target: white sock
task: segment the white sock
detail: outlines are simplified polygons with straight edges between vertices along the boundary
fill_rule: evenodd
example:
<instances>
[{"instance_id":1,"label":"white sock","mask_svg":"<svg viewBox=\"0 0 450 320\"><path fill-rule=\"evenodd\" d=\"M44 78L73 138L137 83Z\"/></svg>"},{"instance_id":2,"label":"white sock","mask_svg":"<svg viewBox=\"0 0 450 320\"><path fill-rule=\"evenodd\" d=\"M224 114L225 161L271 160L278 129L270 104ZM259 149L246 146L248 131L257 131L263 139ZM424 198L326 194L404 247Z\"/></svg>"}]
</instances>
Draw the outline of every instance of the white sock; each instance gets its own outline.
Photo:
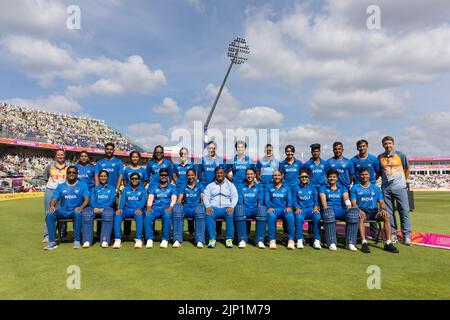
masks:
<instances>
[{"instance_id":1,"label":"white sock","mask_svg":"<svg viewBox=\"0 0 450 320\"><path fill-rule=\"evenodd\" d=\"M389 245L391 242L391 240L389 239L386 240L386 245Z\"/></svg>"},{"instance_id":2,"label":"white sock","mask_svg":"<svg viewBox=\"0 0 450 320\"><path fill-rule=\"evenodd\" d=\"M362 244L367 243L367 240L365 238L363 241L362 239Z\"/></svg>"}]
</instances>

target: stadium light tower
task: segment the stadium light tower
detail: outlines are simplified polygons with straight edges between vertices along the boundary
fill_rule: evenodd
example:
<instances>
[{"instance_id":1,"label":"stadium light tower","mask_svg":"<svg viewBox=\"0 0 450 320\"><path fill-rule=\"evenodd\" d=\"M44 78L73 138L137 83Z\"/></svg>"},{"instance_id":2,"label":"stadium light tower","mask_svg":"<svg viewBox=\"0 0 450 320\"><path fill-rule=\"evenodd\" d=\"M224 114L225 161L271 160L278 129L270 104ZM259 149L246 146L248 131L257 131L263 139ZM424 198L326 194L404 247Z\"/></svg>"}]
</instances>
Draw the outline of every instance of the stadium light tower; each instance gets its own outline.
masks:
<instances>
[{"instance_id":1,"label":"stadium light tower","mask_svg":"<svg viewBox=\"0 0 450 320\"><path fill-rule=\"evenodd\" d=\"M250 53L249 47L246 43L246 39L238 37L231 42L228 47L228 55L231 59L231 61L223 81L214 101L208 116L204 125L204 139L205 147L208 140L208 129L211 119L216 107L229 74L232 68L233 64L242 64L249 59L247 57Z\"/></svg>"}]
</instances>

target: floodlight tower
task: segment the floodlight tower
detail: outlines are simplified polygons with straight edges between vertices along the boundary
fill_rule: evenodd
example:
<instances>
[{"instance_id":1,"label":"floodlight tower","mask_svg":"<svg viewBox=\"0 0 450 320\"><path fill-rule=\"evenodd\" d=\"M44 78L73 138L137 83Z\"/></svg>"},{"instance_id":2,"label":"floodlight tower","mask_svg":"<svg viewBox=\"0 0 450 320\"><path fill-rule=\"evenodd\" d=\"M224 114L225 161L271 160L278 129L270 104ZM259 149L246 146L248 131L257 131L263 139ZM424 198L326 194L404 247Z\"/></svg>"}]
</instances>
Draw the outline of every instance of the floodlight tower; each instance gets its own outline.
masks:
<instances>
[{"instance_id":1,"label":"floodlight tower","mask_svg":"<svg viewBox=\"0 0 450 320\"><path fill-rule=\"evenodd\" d=\"M223 89L233 65L234 64L242 64L249 59L247 57L250 53L249 47L246 43L246 39L238 37L231 42L228 47L228 55L231 59L231 61L223 81L214 101L208 116L204 125L204 139L205 147L208 140L208 127Z\"/></svg>"}]
</instances>

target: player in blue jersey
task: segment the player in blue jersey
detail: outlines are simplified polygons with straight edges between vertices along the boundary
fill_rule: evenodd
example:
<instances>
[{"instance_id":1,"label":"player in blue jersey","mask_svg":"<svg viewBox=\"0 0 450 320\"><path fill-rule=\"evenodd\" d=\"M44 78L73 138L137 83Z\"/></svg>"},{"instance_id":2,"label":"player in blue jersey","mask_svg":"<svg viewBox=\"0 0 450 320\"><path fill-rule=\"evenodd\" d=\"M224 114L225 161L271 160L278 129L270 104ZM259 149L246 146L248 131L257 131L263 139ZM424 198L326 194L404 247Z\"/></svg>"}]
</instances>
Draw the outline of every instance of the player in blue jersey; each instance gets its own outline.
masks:
<instances>
[{"instance_id":1,"label":"player in blue jersey","mask_svg":"<svg viewBox=\"0 0 450 320\"><path fill-rule=\"evenodd\" d=\"M286 156L285 160L284 160L279 163L279 170L283 173L284 177L283 183L287 185L292 188L299 184L299 174L302 169L303 165L301 161L295 158L295 147L292 145L287 145L285 148L285 152Z\"/></svg>"},{"instance_id":2,"label":"player in blue jersey","mask_svg":"<svg viewBox=\"0 0 450 320\"><path fill-rule=\"evenodd\" d=\"M105 144L105 153L106 157L100 160L96 163L95 170L95 185L99 185L98 175L101 170L105 170L109 172L108 184L114 187L117 193L120 189L122 183L123 171L123 164L121 160L115 157L114 158L115 144L110 142Z\"/></svg>"},{"instance_id":3,"label":"player in blue jersey","mask_svg":"<svg viewBox=\"0 0 450 320\"><path fill-rule=\"evenodd\" d=\"M313 225L314 239L313 246L314 249L321 249L320 240L321 240L320 233L320 225L319 225L321 217L320 212L318 209L319 204L318 193L315 186L310 181L309 173L307 169L302 169L300 172L300 184L294 187L293 188L293 199L295 216L296 228L297 248L302 250L304 246L303 241L303 223L305 219L313 219Z\"/></svg>"},{"instance_id":4,"label":"player in blue jersey","mask_svg":"<svg viewBox=\"0 0 450 320\"><path fill-rule=\"evenodd\" d=\"M77 249L81 247L80 239L82 218L81 213L84 208L88 206L89 202L89 192L86 184L78 180L77 176L78 171L76 166L69 166L66 171L67 177L66 182L58 185L54 193L45 219L48 231L49 241L44 250L52 250L58 248L55 239L55 228L57 220L62 219L73 219L74 229L74 243L73 248ZM58 201L60 201L59 209L55 207Z\"/></svg>"},{"instance_id":5,"label":"player in blue jersey","mask_svg":"<svg viewBox=\"0 0 450 320\"><path fill-rule=\"evenodd\" d=\"M149 186L148 191L148 199L144 222L145 228L146 248L153 248L153 239L154 235L153 228L156 219L162 219L162 237L160 245L161 248L167 248L170 236L172 217L171 219L172 210L177 200L177 194L176 187L168 182L169 178L169 169L163 168L159 170L159 184L155 186Z\"/></svg>"},{"instance_id":6,"label":"player in blue jersey","mask_svg":"<svg viewBox=\"0 0 450 320\"><path fill-rule=\"evenodd\" d=\"M321 145L317 143L310 145L312 157L304 164L303 168L307 169L309 174L310 179L310 183L312 183L316 188L317 192L319 192L320 186L325 185L327 182L326 174L327 168L327 162L320 157L321 151Z\"/></svg>"},{"instance_id":7,"label":"player in blue jersey","mask_svg":"<svg viewBox=\"0 0 450 320\"><path fill-rule=\"evenodd\" d=\"M228 167L227 174L230 181L232 181L236 188L239 188L240 185L245 183L246 179L246 170L250 168L254 170L257 168L252 162L249 156L245 154L247 146L247 142L239 140L235 144L236 155L234 157L232 163L230 163Z\"/></svg>"},{"instance_id":8,"label":"player in blue jersey","mask_svg":"<svg viewBox=\"0 0 450 320\"><path fill-rule=\"evenodd\" d=\"M84 182L88 186L88 190L90 191L94 188L95 184L95 169L94 165L92 165L90 161L89 154L85 151L80 152L80 156L77 166L76 164L78 171L78 180Z\"/></svg>"},{"instance_id":9,"label":"player in blue jersey","mask_svg":"<svg viewBox=\"0 0 450 320\"><path fill-rule=\"evenodd\" d=\"M140 163L141 159L141 153L135 150L131 152L130 151L129 157L130 161L130 165L124 168L123 179L124 186L129 185L130 181L131 174L135 172L139 174L141 181L140 179L140 184L145 187L146 187L148 179L147 172L146 168L141 165Z\"/></svg>"},{"instance_id":10,"label":"player in blue jersey","mask_svg":"<svg viewBox=\"0 0 450 320\"><path fill-rule=\"evenodd\" d=\"M273 147L271 144L267 144L264 149L265 155L262 159L258 160L256 167L256 173L258 181L265 187L271 183L273 179L273 172L279 169L279 161L274 157L273 152Z\"/></svg>"},{"instance_id":11,"label":"player in blue jersey","mask_svg":"<svg viewBox=\"0 0 450 320\"><path fill-rule=\"evenodd\" d=\"M354 167L352 162L348 159L343 156L344 149L342 142L333 142L333 149L334 157L327 160L327 171L331 169L337 170L339 174L339 178L338 182L343 186L349 190L353 181L354 173Z\"/></svg>"},{"instance_id":12,"label":"player in blue jersey","mask_svg":"<svg viewBox=\"0 0 450 320\"><path fill-rule=\"evenodd\" d=\"M359 229L362 241L361 251L364 253L370 253L370 249L365 234L365 224L366 219L384 221L384 228L387 239L383 250L393 253L399 253L398 249L392 244L391 237L390 215L386 208L381 188L370 182L371 176L369 169L365 168L359 168L359 175L361 183L353 186L350 193L350 197L353 207L359 209L360 215L360 222Z\"/></svg>"},{"instance_id":13,"label":"player in blue jersey","mask_svg":"<svg viewBox=\"0 0 450 320\"><path fill-rule=\"evenodd\" d=\"M110 242L113 225L114 215L115 212L113 208L115 201L115 188L108 184L108 173L105 169L99 172L99 185L93 188L90 192L90 200L89 207L85 208L82 213L83 222L82 227L83 248L89 248L93 242L93 236L94 220L95 216L101 216L102 220L100 239L102 248L107 248Z\"/></svg>"},{"instance_id":14,"label":"player in blue jersey","mask_svg":"<svg viewBox=\"0 0 450 320\"><path fill-rule=\"evenodd\" d=\"M172 162L164 157L164 149L160 144L154 148L153 156L152 160L148 162L146 167L147 173L149 180L149 187L155 187L159 185L159 173L161 169L167 169L169 174L167 182L170 183L172 178L172 174L173 166Z\"/></svg>"},{"instance_id":15,"label":"player in blue jersey","mask_svg":"<svg viewBox=\"0 0 450 320\"><path fill-rule=\"evenodd\" d=\"M357 141L356 145L359 153L352 158L351 160L354 166L355 177L354 175L354 183L361 183L359 172L359 168L368 168L370 175L370 183L375 184L377 180L381 174L381 170L380 163L377 156L371 155L373 154L368 153L368 141L363 139Z\"/></svg>"},{"instance_id":16,"label":"player in blue jersey","mask_svg":"<svg viewBox=\"0 0 450 320\"><path fill-rule=\"evenodd\" d=\"M265 187L265 206L267 207L268 223L269 249L276 249L276 229L277 219L283 218L287 225L288 233L288 243L287 248L292 250L295 249L294 236L295 238L295 221L292 209L293 205L292 196L292 191L289 186L283 183L283 175L281 171L275 169L273 176L273 183Z\"/></svg>"},{"instance_id":17,"label":"player in blue jersey","mask_svg":"<svg viewBox=\"0 0 450 320\"><path fill-rule=\"evenodd\" d=\"M255 181L256 174L254 168L248 168L246 171L246 178L245 183L239 184L237 188L238 192L238 202L234 212L234 217L237 229L239 243L237 247L242 248L246 247L246 243L248 242L249 225L246 225L246 219L250 218L255 219L258 213L258 210L265 210L264 205L264 190L261 184L257 184ZM260 248L265 248L264 241L265 240L266 224L264 224L262 230L257 230L255 236L255 244ZM257 224L257 229L260 227Z\"/></svg>"},{"instance_id":18,"label":"player in blue jersey","mask_svg":"<svg viewBox=\"0 0 450 320\"><path fill-rule=\"evenodd\" d=\"M173 174L172 178L175 183L178 193L183 193L184 189L188 183L187 172L188 170L193 169L196 174L196 167L195 163L191 162L189 156L189 152L186 147L182 147L179 152L180 159L179 163L173 164Z\"/></svg>"},{"instance_id":19,"label":"player in blue jersey","mask_svg":"<svg viewBox=\"0 0 450 320\"><path fill-rule=\"evenodd\" d=\"M119 203L119 207L114 218L114 236L115 240L113 246L114 249L118 249L122 247L121 240L122 236L121 227L122 221L127 218L134 218L136 225L136 234L134 247L138 249L142 248L143 219L145 206L147 199L147 190L140 184L141 176L137 173L132 173L130 177L131 184L128 185L123 189Z\"/></svg>"},{"instance_id":20,"label":"player in blue jersey","mask_svg":"<svg viewBox=\"0 0 450 320\"><path fill-rule=\"evenodd\" d=\"M202 184L197 181L196 169L190 168L186 172L187 182L182 190L177 191L178 195L177 204L174 208L172 216L173 224L173 238L174 242L172 246L173 248L177 248L181 246L183 240L184 218L195 218L195 241L197 245L197 248L203 248L205 241L205 209L203 203L203 196L204 188Z\"/></svg>"},{"instance_id":21,"label":"player in blue jersey","mask_svg":"<svg viewBox=\"0 0 450 320\"><path fill-rule=\"evenodd\" d=\"M345 233L346 239L346 248L352 251L357 251L356 245L359 222L359 210L351 207L347 188L338 182L339 171L331 168L327 173L328 183L321 186L319 195L322 209L322 214L325 230L326 240L329 250L333 251L337 251L336 220L346 221L346 229Z\"/></svg>"}]
</instances>

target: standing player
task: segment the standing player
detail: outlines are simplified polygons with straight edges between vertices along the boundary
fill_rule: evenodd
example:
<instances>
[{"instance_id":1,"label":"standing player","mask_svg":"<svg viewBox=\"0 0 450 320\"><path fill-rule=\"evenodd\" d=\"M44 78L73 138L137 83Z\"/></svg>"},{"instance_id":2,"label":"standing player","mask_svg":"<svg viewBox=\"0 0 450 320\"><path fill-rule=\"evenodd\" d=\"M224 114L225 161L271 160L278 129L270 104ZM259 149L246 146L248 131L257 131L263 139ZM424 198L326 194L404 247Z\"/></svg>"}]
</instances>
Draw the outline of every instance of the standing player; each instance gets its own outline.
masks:
<instances>
[{"instance_id":1,"label":"standing player","mask_svg":"<svg viewBox=\"0 0 450 320\"><path fill-rule=\"evenodd\" d=\"M141 158L141 154L138 151L134 150L129 154L130 164L131 165L124 167L123 180L124 186L127 186L130 182L130 178L132 173L138 173L140 177L140 185L146 187L148 179L147 172L146 168L140 165Z\"/></svg>"},{"instance_id":2,"label":"standing player","mask_svg":"<svg viewBox=\"0 0 450 320\"><path fill-rule=\"evenodd\" d=\"M229 180L233 182L237 189L238 189L240 185L244 184L246 180L246 170L250 168L255 169L255 165L252 164L249 156L245 154L246 149L247 145L245 141L237 141L235 144L236 155L234 156L232 164L230 164L228 172Z\"/></svg>"},{"instance_id":3,"label":"standing player","mask_svg":"<svg viewBox=\"0 0 450 320\"><path fill-rule=\"evenodd\" d=\"M279 166L279 170L283 173L284 177L284 181L282 181L292 189L299 184L299 174L302 169L302 161L295 159L295 147L292 145L287 145L285 148L286 159L280 162Z\"/></svg>"},{"instance_id":4,"label":"standing player","mask_svg":"<svg viewBox=\"0 0 450 320\"><path fill-rule=\"evenodd\" d=\"M321 186L327 183L326 173L327 169L327 162L320 157L321 151L321 145L317 143L310 145L312 157L304 164L303 168L305 168L308 170L310 181L316 188L317 192L319 192Z\"/></svg>"},{"instance_id":5,"label":"standing player","mask_svg":"<svg viewBox=\"0 0 450 320\"><path fill-rule=\"evenodd\" d=\"M396 207L400 215L401 228L403 239L403 243L406 245L411 245L411 226L409 214L409 204L406 181L407 181L409 174L409 166L407 158L404 154L394 149L394 138L390 136L387 136L382 139L382 142L385 152L379 155L380 165L381 165L382 189L387 208L391 216L392 240L395 244L397 240L397 223L395 217L394 206L394 202L396 202Z\"/></svg>"},{"instance_id":6,"label":"standing player","mask_svg":"<svg viewBox=\"0 0 450 320\"><path fill-rule=\"evenodd\" d=\"M162 239L160 245L161 248L167 248L170 237L171 226L172 218L171 219L172 210L177 200L177 194L176 187L168 183L169 177L169 169L163 168L159 170L158 186L149 186L148 191L148 197L147 208L144 222L145 228L146 248L153 248L154 226L155 220L161 218L162 220Z\"/></svg>"},{"instance_id":7,"label":"standing player","mask_svg":"<svg viewBox=\"0 0 450 320\"><path fill-rule=\"evenodd\" d=\"M160 177L159 173L161 169L167 169L169 175L167 180L170 184L172 177L172 171L173 167L172 162L164 157L164 149L160 144L154 148L153 156L152 160L148 162L146 167L147 173L149 180L149 188L153 188L159 186L159 177Z\"/></svg>"},{"instance_id":8,"label":"standing player","mask_svg":"<svg viewBox=\"0 0 450 320\"><path fill-rule=\"evenodd\" d=\"M282 218L287 225L288 237L288 243L287 248L292 250L295 249L294 239L295 231L295 222L292 210L293 203L292 200L292 191L288 186L283 183L283 175L280 170L275 170L273 176L273 183L265 187L265 204L267 208L268 220L269 249L276 249L276 237L277 219Z\"/></svg>"},{"instance_id":9,"label":"standing player","mask_svg":"<svg viewBox=\"0 0 450 320\"><path fill-rule=\"evenodd\" d=\"M320 227L319 225L321 217L320 212L318 209L319 204L318 193L315 186L311 183L307 169L300 170L300 184L293 188L293 197L296 226L297 249L303 249L304 246L303 241L303 234L302 230L304 219L313 219L313 224L314 239L313 245L314 249L321 249L320 240Z\"/></svg>"},{"instance_id":10,"label":"standing player","mask_svg":"<svg viewBox=\"0 0 450 320\"><path fill-rule=\"evenodd\" d=\"M186 147L182 147L179 152L180 162L173 166L173 174L172 178L175 183L176 187L178 193L182 193L187 185L188 183L187 170L193 169L196 174L196 167L195 163L191 162L189 156L189 152Z\"/></svg>"},{"instance_id":11,"label":"standing player","mask_svg":"<svg viewBox=\"0 0 450 320\"><path fill-rule=\"evenodd\" d=\"M361 251L364 253L371 253L365 235L365 224L366 219L373 220L379 220L384 221L384 227L387 238L384 248L387 252L397 253L399 252L394 246L391 241L391 236L390 215L386 208L381 189L370 181L371 175L369 169L365 168L359 168L359 174L361 183L353 186L350 193L350 197L353 207L359 209L360 217L359 229L362 241L362 246Z\"/></svg>"},{"instance_id":12,"label":"standing player","mask_svg":"<svg viewBox=\"0 0 450 320\"><path fill-rule=\"evenodd\" d=\"M89 154L85 151L80 152L80 156L78 164L76 165L78 170L78 179L83 182L88 186L89 191L90 191L94 188L95 184L95 169L94 165L92 165L90 161Z\"/></svg>"},{"instance_id":13,"label":"standing player","mask_svg":"<svg viewBox=\"0 0 450 320\"><path fill-rule=\"evenodd\" d=\"M114 249L118 249L122 247L121 240L122 236L121 227L123 219L130 218L134 218L136 225L135 249L139 249L142 248L142 242L143 220L144 210L147 199L147 193L144 187L140 183L141 176L137 173L132 173L130 177L131 183L123 189L119 204L119 208L116 212L114 219L114 228L115 240L113 246Z\"/></svg>"},{"instance_id":14,"label":"standing player","mask_svg":"<svg viewBox=\"0 0 450 320\"><path fill-rule=\"evenodd\" d=\"M344 150L342 142L333 142L333 149L334 157L327 160L327 171L331 169L337 170L339 174L339 178L338 183L347 189L350 189L351 185L353 181L354 173L354 167L352 161L348 159L343 156L343 152Z\"/></svg>"},{"instance_id":15,"label":"standing player","mask_svg":"<svg viewBox=\"0 0 450 320\"><path fill-rule=\"evenodd\" d=\"M73 219L74 229L73 238L74 236L73 248L77 249L81 247L80 239L82 218L81 213L84 208L88 206L89 202L89 192L86 184L78 180L77 177L78 172L76 166L69 166L67 169L67 177L66 182L58 185L54 193L47 213L46 214L46 223L49 234L49 243L43 250L52 250L58 248L55 239L55 229L56 221L60 219ZM60 200L60 206L56 209L56 203Z\"/></svg>"},{"instance_id":16,"label":"standing player","mask_svg":"<svg viewBox=\"0 0 450 320\"><path fill-rule=\"evenodd\" d=\"M368 141L363 139L362 140L358 140L356 144L359 154L355 155L351 160L354 166L354 172L356 173L354 177L355 183L361 183L359 172L360 168L368 168L370 175L370 183L375 184L377 180L380 175L380 163L377 157L369 153L368 152Z\"/></svg>"},{"instance_id":17,"label":"standing player","mask_svg":"<svg viewBox=\"0 0 450 320\"><path fill-rule=\"evenodd\" d=\"M325 228L326 241L330 251L337 251L336 219L346 221L346 228L345 232L346 242L346 247L352 251L357 251L356 245L359 221L359 210L351 207L351 203L349 199L348 190L346 187L338 183L339 172L334 169L330 169L327 173L328 183L320 188L320 193L319 193L322 210L322 216Z\"/></svg>"},{"instance_id":18,"label":"standing player","mask_svg":"<svg viewBox=\"0 0 450 320\"><path fill-rule=\"evenodd\" d=\"M271 144L267 144L264 149L265 155L262 159L258 160L256 167L257 173L256 171L257 180L266 188L272 181L274 172L279 169L279 162L273 155L273 147Z\"/></svg>"}]
</instances>

